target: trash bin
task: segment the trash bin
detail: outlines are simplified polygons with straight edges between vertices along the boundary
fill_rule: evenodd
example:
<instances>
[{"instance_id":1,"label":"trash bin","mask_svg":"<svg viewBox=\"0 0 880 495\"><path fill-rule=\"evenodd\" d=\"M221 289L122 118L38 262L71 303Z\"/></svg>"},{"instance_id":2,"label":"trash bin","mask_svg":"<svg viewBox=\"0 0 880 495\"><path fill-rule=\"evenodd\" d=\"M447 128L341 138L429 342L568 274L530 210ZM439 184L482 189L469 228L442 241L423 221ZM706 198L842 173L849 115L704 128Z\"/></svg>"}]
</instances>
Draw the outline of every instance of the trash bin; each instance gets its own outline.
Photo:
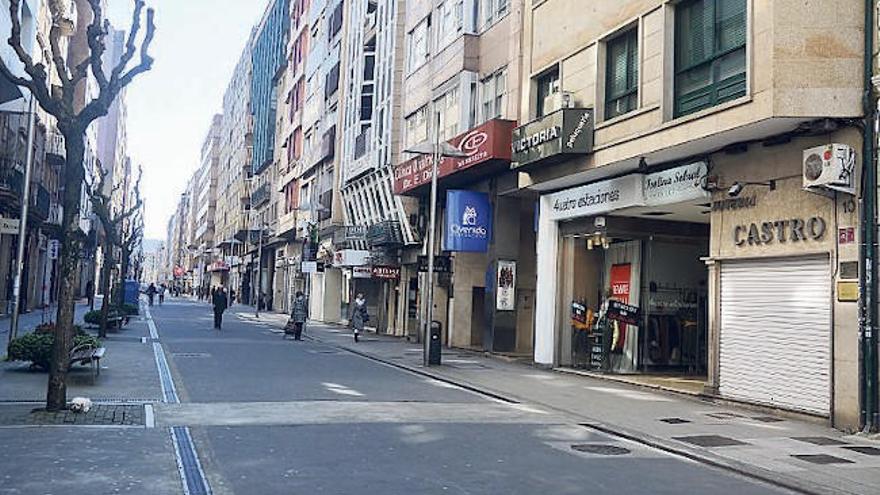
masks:
<instances>
[{"instance_id":1,"label":"trash bin","mask_svg":"<svg viewBox=\"0 0 880 495\"><path fill-rule=\"evenodd\" d=\"M429 365L441 365L441 340L442 324L438 321L432 321L430 329L430 336L428 362Z\"/></svg>"}]
</instances>

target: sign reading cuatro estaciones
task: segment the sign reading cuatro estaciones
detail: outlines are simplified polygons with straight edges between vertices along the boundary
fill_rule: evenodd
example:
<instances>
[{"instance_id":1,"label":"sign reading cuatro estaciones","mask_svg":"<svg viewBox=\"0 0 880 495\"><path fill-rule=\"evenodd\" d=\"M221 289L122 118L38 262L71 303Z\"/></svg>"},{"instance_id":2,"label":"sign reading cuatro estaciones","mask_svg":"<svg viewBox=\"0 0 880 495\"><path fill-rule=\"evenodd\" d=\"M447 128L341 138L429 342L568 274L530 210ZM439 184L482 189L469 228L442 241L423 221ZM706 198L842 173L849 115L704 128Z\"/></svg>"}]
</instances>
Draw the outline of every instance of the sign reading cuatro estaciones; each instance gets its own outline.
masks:
<instances>
[{"instance_id":1,"label":"sign reading cuatro estaciones","mask_svg":"<svg viewBox=\"0 0 880 495\"><path fill-rule=\"evenodd\" d=\"M513 132L512 153L513 168L518 168L553 158L560 159L568 155L588 154L592 152L594 140L594 114L593 109L562 109L516 128Z\"/></svg>"}]
</instances>

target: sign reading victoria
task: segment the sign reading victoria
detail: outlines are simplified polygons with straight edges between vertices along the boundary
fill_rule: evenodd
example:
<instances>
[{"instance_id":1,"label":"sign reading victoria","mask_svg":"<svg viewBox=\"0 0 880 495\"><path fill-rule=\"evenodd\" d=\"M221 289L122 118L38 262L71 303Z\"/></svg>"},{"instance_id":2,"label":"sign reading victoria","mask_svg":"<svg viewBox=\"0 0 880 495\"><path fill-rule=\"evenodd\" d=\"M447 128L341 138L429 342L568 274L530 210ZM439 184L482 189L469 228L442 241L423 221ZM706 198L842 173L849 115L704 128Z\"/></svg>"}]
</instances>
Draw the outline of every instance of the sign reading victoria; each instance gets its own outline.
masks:
<instances>
[{"instance_id":1,"label":"sign reading victoria","mask_svg":"<svg viewBox=\"0 0 880 495\"><path fill-rule=\"evenodd\" d=\"M513 132L512 155L513 168L522 167L552 158L561 158L567 155L587 154L592 152L594 139L594 116L593 109L562 109L516 128Z\"/></svg>"}]
</instances>

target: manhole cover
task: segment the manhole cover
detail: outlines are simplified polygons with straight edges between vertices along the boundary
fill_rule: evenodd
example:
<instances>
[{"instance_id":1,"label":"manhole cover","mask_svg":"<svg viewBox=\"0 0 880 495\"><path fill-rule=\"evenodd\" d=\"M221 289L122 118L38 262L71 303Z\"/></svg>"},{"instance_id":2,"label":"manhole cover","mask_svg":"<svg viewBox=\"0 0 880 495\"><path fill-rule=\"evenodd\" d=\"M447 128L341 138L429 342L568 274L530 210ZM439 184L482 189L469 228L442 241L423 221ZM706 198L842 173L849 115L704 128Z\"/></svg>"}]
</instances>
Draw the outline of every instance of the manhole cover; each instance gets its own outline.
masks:
<instances>
[{"instance_id":1,"label":"manhole cover","mask_svg":"<svg viewBox=\"0 0 880 495\"><path fill-rule=\"evenodd\" d=\"M210 357L210 354L206 353L173 353L172 356L176 358L206 358Z\"/></svg>"},{"instance_id":2,"label":"manhole cover","mask_svg":"<svg viewBox=\"0 0 880 495\"><path fill-rule=\"evenodd\" d=\"M721 447L730 446L747 445L746 443L730 438L717 435L695 435L697 436L675 437L673 439L702 447Z\"/></svg>"},{"instance_id":3,"label":"manhole cover","mask_svg":"<svg viewBox=\"0 0 880 495\"><path fill-rule=\"evenodd\" d=\"M795 440L819 446L833 446L846 445L846 442L831 438L827 437L791 437Z\"/></svg>"},{"instance_id":4,"label":"manhole cover","mask_svg":"<svg viewBox=\"0 0 880 495\"><path fill-rule=\"evenodd\" d=\"M574 444L570 446L575 451L597 455L614 456L625 455L631 453L630 450L619 446L606 444Z\"/></svg>"},{"instance_id":5,"label":"manhole cover","mask_svg":"<svg viewBox=\"0 0 880 495\"><path fill-rule=\"evenodd\" d=\"M849 464L854 462L852 461L824 454L813 454L809 455L792 455L794 458L815 464L825 465L832 464Z\"/></svg>"},{"instance_id":6,"label":"manhole cover","mask_svg":"<svg viewBox=\"0 0 880 495\"><path fill-rule=\"evenodd\" d=\"M842 448L844 449L856 452L867 455L876 456L880 456L880 448L875 447L863 446L847 446Z\"/></svg>"},{"instance_id":7,"label":"manhole cover","mask_svg":"<svg viewBox=\"0 0 880 495\"><path fill-rule=\"evenodd\" d=\"M691 421L681 418L674 417L672 418L663 418L659 420L659 421L670 424L681 424L690 423Z\"/></svg>"}]
</instances>

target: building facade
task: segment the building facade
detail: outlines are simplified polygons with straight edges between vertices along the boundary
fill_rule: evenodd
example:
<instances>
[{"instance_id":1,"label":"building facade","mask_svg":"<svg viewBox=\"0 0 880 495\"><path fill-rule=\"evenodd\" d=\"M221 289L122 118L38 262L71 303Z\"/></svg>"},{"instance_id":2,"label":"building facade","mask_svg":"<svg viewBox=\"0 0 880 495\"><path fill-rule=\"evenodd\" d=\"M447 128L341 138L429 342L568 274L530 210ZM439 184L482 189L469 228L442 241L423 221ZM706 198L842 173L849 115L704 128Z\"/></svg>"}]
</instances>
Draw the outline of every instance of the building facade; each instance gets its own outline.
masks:
<instances>
[{"instance_id":1,"label":"building facade","mask_svg":"<svg viewBox=\"0 0 880 495\"><path fill-rule=\"evenodd\" d=\"M862 134L851 123L862 115L863 2L828 2L809 10L786 0L596 1L587 6L574 2L526 0L524 8L523 63L520 123L513 136L513 167L527 176L529 189L538 192L535 362L546 365L597 368L616 373L673 373L691 376L709 393L734 400L766 405L829 418L841 428L857 424L858 398L856 352L857 305L850 292L858 275L856 173ZM817 24L822 26L823 45L839 47L834 53L815 49ZM592 314L606 316L607 327L589 330ZM825 166L837 171L833 179L815 174ZM833 59L834 71L819 70Z\"/></svg>"}]
</instances>

